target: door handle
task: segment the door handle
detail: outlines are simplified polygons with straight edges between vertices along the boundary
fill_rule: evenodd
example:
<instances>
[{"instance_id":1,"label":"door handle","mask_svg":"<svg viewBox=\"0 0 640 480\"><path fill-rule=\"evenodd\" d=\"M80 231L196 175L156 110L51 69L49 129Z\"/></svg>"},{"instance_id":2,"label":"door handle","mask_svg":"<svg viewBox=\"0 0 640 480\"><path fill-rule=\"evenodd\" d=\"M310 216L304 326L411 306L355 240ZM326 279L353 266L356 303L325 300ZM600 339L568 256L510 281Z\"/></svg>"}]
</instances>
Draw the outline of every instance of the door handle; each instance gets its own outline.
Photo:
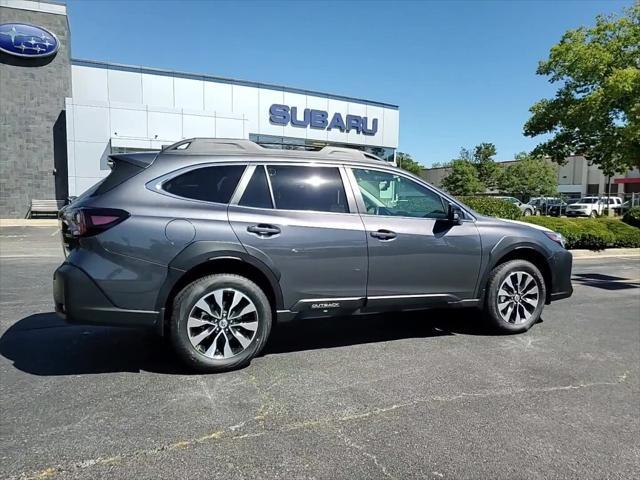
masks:
<instances>
[{"instance_id":1,"label":"door handle","mask_svg":"<svg viewBox=\"0 0 640 480\"><path fill-rule=\"evenodd\" d=\"M393 239L397 237L396 233L392 231L381 229L379 230L370 232L370 235L375 238L377 238L383 241L393 240Z\"/></svg>"},{"instance_id":2,"label":"door handle","mask_svg":"<svg viewBox=\"0 0 640 480\"><path fill-rule=\"evenodd\" d=\"M266 224L260 224L247 227L247 231L251 233L257 234L259 236L264 237L268 237L276 235L281 233L281 229L277 226Z\"/></svg>"}]
</instances>

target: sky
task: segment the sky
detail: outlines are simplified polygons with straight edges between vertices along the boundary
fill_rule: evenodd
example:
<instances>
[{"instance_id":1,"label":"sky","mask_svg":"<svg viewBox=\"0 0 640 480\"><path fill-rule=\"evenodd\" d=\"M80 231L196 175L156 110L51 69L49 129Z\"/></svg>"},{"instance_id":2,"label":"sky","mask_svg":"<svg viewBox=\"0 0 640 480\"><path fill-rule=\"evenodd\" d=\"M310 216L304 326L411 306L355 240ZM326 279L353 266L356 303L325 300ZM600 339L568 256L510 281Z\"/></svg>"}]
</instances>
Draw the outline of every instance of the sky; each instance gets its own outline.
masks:
<instances>
[{"instance_id":1,"label":"sky","mask_svg":"<svg viewBox=\"0 0 640 480\"><path fill-rule=\"evenodd\" d=\"M394 104L400 107L400 151L407 152L425 166L454 159L462 147L470 148L482 142L493 142L497 148L496 160L509 160L518 152L530 150L542 139L523 137L522 130L532 104L541 98L554 96L555 88L546 78L535 74L538 62L544 59L566 30L593 23L598 13L619 13L634 0L444 1L227 1L68 0L73 58L146 66L271 83Z\"/></svg>"}]
</instances>

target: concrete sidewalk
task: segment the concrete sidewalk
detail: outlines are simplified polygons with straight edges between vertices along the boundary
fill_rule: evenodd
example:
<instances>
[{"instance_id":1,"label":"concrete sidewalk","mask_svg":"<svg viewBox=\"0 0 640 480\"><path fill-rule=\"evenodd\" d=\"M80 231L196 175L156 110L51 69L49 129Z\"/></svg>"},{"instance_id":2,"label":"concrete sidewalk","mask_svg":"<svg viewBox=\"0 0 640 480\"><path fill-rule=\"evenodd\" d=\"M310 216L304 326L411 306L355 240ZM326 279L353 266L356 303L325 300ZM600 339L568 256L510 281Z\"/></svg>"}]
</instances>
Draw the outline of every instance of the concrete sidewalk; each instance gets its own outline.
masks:
<instances>
[{"instance_id":1,"label":"concrete sidewalk","mask_svg":"<svg viewBox=\"0 0 640 480\"><path fill-rule=\"evenodd\" d=\"M0 219L0 228L9 227L45 227L58 226L58 219Z\"/></svg>"},{"instance_id":2,"label":"concrete sidewalk","mask_svg":"<svg viewBox=\"0 0 640 480\"><path fill-rule=\"evenodd\" d=\"M607 249L599 251L585 250L581 249L571 250L574 260L601 258L633 257L640 257L640 248L614 248L612 249Z\"/></svg>"}]
</instances>

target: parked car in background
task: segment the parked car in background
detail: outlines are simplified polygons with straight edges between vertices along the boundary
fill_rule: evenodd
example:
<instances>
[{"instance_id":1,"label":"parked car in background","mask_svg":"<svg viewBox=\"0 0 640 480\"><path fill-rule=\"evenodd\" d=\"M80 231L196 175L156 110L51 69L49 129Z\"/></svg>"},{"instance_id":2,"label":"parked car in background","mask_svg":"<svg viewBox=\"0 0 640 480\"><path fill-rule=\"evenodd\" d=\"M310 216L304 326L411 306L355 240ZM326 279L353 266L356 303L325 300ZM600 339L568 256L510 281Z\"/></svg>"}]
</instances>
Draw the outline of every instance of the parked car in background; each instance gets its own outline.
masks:
<instances>
[{"instance_id":1,"label":"parked car in background","mask_svg":"<svg viewBox=\"0 0 640 480\"><path fill-rule=\"evenodd\" d=\"M623 211L623 204L622 199L616 196L610 196L612 197L608 197L608 202L609 206L617 215L621 215Z\"/></svg>"},{"instance_id":2,"label":"parked car in background","mask_svg":"<svg viewBox=\"0 0 640 480\"><path fill-rule=\"evenodd\" d=\"M155 153L114 154L111 174L62 210L60 220L66 259L53 275L55 310L70 323L150 327L169 337L176 352L188 365L203 371L221 371L246 365L264 347L274 322L292 320L443 307L478 307L494 328L505 333L524 332L538 321L545 304L571 296L571 257L560 234L540 226L482 216L460 202L405 171L365 152L328 146L317 152L265 149L247 140L190 138Z\"/></svg>"},{"instance_id":3,"label":"parked car in background","mask_svg":"<svg viewBox=\"0 0 640 480\"><path fill-rule=\"evenodd\" d=\"M621 206L621 213L623 214L625 213L633 207L632 200L626 200Z\"/></svg>"},{"instance_id":4,"label":"parked car in background","mask_svg":"<svg viewBox=\"0 0 640 480\"><path fill-rule=\"evenodd\" d=\"M529 204L525 204L521 202L521 201L514 197L502 196L498 196L493 198L495 198L503 200L513 204L519 208L524 216L530 216L536 214L536 210L535 206Z\"/></svg>"},{"instance_id":5,"label":"parked car in background","mask_svg":"<svg viewBox=\"0 0 640 480\"><path fill-rule=\"evenodd\" d=\"M535 197L531 198L527 204L533 206L537 214L549 215L549 211L552 206L559 205L565 202L561 198L557 197Z\"/></svg>"},{"instance_id":6,"label":"parked car in background","mask_svg":"<svg viewBox=\"0 0 640 480\"><path fill-rule=\"evenodd\" d=\"M583 197L575 203L568 206L566 210L566 216L582 216L595 217L604 214L607 206L617 213L621 212L622 208L622 202L620 198L616 196L607 197L587 196L588 197Z\"/></svg>"},{"instance_id":7,"label":"parked car in background","mask_svg":"<svg viewBox=\"0 0 640 480\"><path fill-rule=\"evenodd\" d=\"M549 206L547 210L547 215L559 217L559 216L566 215L566 210L568 205L575 203L578 199L574 199L566 201L560 199L560 201Z\"/></svg>"}]
</instances>

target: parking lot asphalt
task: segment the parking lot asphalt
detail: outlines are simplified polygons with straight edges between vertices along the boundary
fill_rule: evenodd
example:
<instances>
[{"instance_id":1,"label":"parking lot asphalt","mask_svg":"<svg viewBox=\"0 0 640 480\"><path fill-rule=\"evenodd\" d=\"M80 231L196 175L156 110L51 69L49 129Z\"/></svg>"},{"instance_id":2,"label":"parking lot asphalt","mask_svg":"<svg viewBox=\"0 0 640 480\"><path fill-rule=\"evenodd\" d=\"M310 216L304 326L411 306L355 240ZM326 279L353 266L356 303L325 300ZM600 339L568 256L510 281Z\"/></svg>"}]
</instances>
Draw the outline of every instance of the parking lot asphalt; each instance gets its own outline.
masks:
<instances>
[{"instance_id":1,"label":"parking lot asphalt","mask_svg":"<svg viewBox=\"0 0 640 480\"><path fill-rule=\"evenodd\" d=\"M542 321L525 334L506 336L491 335L482 327L477 311L440 311L296 322L276 327L263 354L243 370L217 375L192 374L182 368L166 345L148 331L66 325L52 313L51 276L63 258L55 228L0 228L0 478L186 478L285 478L399 478L640 478L640 261L637 257L575 261L573 297L546 307Z\"/></svg>"}]
</instances>

